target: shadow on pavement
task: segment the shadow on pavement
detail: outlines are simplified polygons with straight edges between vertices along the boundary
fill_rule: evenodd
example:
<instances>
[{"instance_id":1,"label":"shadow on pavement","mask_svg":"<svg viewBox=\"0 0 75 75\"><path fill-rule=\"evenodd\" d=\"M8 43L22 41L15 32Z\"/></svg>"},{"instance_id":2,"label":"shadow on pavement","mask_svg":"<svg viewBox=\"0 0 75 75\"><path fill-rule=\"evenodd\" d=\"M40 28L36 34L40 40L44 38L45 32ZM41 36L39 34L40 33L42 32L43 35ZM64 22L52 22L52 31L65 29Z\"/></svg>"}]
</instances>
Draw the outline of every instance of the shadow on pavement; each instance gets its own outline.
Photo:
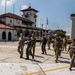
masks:
<instances>
[{"instance_id":1,"label":"shadow on pavement","mask_svg":"<svg viewBox=\"0 0 75 75\"><path fill-rule=\"evenodd\" d=\"M61 57L59 58L70 60L69 58Z\"/></svg>"},{"instance_id":2,"label":"shadow on pavement","mask_svg":"<svg viewBox=\"0 0 75 75\"><path fill-rule=\"evenodd\" d=\"M49 56L53 56L55 55L47 54L45 55Z\"/></svg>"},{"instance_id":3,"label":"shadow on pavement","mask_svg":"<svg viewBox=\"0 0 75 75\"><path fill-rule=\"evenodd\" d=\"M63 61L59 60L60 63L65 63L70 64L70 62L68 61Z\"/></svg>"},{"instance_id":4,"label":"shadow on pavement","mask_svg":"<svg viewBox=\"0 0 75 75\"><path fill-rule=\"evenodd\" d=\"M43 58L45 57L41 56L35 55L35 57Z\"/></svg>"},{"instance_id":5,"label":"shadow on pavement","mask_svg":"<svg viewBox=\"0 0 75 75\"><path fill-rule=\"evenodd\" d=\"M41 63L43 62L38 60L32 59L31 61L39 63Z\"/></svg>"}]
</instances>

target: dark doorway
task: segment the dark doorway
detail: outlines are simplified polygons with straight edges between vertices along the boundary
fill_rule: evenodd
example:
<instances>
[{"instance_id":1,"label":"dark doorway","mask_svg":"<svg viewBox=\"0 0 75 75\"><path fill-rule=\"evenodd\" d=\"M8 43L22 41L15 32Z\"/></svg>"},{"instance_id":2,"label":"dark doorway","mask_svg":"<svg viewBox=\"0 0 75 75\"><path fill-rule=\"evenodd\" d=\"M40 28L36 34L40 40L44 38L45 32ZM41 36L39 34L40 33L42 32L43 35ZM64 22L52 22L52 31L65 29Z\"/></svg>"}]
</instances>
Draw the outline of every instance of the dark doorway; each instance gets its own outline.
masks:
<instances>
[{"instance_id":1,"label":"dark doorway","mask_svg":"<svg viewBox=\"0 0 75 75\"><path fill-rule=\"evenodd\" d=\"M6 39L6 33L5 30L2 34L2 40Z\"/></svg>"},{"instance_id":2,"label":"dark doorway","mask_svg":"<svg viewBox=\"0 0 75 75\"><path fill-rule=\"evenodd\" d=\"M12 35L10 31L8 34L8 41L12 41L11 40Z\"/></svg>"},{"instance_id":3,"label":"dark doorway","mask_svg":"<svg viewBox=\"0 0 75 75\"><path fill-rule=\"evenodd\" d=\"M26 38L29 34L29 31L27 29L25 32L25 33Z\"/></svg>"}]
</instances>

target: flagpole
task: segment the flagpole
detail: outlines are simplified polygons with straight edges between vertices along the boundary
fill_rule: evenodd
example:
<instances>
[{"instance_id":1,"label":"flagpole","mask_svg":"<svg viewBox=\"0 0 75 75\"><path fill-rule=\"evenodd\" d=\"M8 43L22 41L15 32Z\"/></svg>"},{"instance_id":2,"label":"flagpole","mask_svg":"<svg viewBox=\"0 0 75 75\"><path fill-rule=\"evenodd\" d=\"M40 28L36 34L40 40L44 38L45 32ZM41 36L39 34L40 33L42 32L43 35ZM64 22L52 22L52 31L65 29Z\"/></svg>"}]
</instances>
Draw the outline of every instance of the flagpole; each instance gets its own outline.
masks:
<instances>
[{"instance_id":1,"label":"flagpole","mask_svg":"<svg viewBox=\"0 0 75 75\"><path fill-rule=\"evenodd\" d=\"M46 32L48 23L48 19L46 17L46 24L45 35L46 37Z\"/></svg>"},{"instance_id":2,"label":"flagpole","mask_svg":"<svg viewBox=\"0 0 75 75\"><path fill-rule=\"evenodd\" d=\"M6 4L7 0L5 0L5 44L6 42Z\"/></svg>"},{"instance_id":3,"label":"flagpole","mask_svg":"<svg viewBox=\"0 0 75 75\"><path fill-rule=\"evenodd\" d=\"M20 16L22 16L21 13L21 5L20 8Z\"/></svg>"}]
</instances>

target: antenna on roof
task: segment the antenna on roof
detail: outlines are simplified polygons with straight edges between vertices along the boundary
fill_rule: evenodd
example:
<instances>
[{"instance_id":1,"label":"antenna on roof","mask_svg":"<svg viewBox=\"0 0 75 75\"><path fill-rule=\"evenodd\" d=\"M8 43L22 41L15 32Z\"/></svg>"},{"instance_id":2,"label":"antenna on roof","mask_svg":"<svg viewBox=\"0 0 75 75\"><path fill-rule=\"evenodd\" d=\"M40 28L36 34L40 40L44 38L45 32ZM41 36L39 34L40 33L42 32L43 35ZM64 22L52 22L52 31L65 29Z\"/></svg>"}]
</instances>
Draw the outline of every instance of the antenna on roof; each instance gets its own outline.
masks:
<instances>
[{"instance_id":1,"label":"antenna on roof","mask_svg":"<svg viewBox=\"0 0 75 75\"><path fill-rule=\"evenodd\" d=\"M20 7L20 17L21 15L21 5Z\"/></svg>"},{"instance_id":2,"label":"antenna on roof","mask_svg":"<svg viewBox=\"0 0 75 75\"><path fill-rule=\"evenodd\" d=\"M29 3L29 8L31 8L31 3Z\"/></svg>"}]
</instances>

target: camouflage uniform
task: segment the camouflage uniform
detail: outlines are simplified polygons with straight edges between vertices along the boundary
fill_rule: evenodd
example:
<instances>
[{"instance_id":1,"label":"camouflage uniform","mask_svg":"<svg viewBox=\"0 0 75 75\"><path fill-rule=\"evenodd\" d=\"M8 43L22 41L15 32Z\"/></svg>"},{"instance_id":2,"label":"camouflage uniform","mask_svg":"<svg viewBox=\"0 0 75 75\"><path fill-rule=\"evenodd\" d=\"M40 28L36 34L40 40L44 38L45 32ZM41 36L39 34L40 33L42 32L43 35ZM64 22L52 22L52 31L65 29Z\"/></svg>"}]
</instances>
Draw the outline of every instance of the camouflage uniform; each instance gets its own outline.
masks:
<instances>
[{"instance_id":1,"label":"camouflage uniform","mask_svg":"<svg viewBox=\"0 0 75 75\"><path fill-rule=\"evenodd\" d=\"M75 61L75 45L72 43L69 47L70 59L71 57L70 69L74 66L75 66L74 59Z\"/></svg>"},{"instance_id":2,"label":"camouflage uniform","mask_svg":"<svg viewBox=\"0 0 75 75\"><path fill-rule=\"evenodd\" d=\"M49 37L47 38L48 50L50 49L51 38Z\"/></svg>"},{"instance_id":3,"label":"camouflage uniform","mask_svg":"<svg viewBox=\"0 0 75 75\"><path fill-rule=\"evenodd\" d=\"M61 54L63 47L63 39L61 37L60 42L60 47L59 56L61 56Z\"/></svg>"},{"instance_id":4,"label":"camouflage uniform","mask_svg":"<svg viewBox=\"0 0 75 75\"><path fill-rule=\"evenodd\" d=\"M60 38L55 38L54 40L54 44L53 42L54 46L55 56L56 60L55 61L57 64L59 54L60 52L60 46L61 48L60 43Z\"/></svg>"},{"instance_id":5,"label":"camouflage uniform","mask_svg":"<svg viewBox=\"0 0 75 75\"><path fill-rule=\"evenodd\" d=\"M61 52L63 48L63 39L62 38L60 39L61 43L60 41L61 47Z\"/></svg>"},{"instance_id":6,"label":"camouflage uniform","mask_svg":"<svg viewBox=\"0 0 75 75\"><path fill-rule=\"evenodd\" d=\"M35 48L36 42L36 38L34 37L35 38L31 38L32 42L32 47L33 45L32 50L34 51L32 51L34 56L35 52Z\"/></svg>"},{"instance_id":7,"label":"camouflage uniform","mask_svg":"<svg viewBox=\"0 0 75 75\"><path fill-rule=\"evenodd\" d=\"M65 49L66 52L67 43L67 39L63 39L63 51Z\"/></svg>"},{"instance_id":8,"label":"camouflage uniform","mask_svg":"<svg viewBox=\"0 0 75 75\"><path fill-rule=\"evenodd\" d=\"M30 40L32 39L28 40L26 44L27 44L26 52L26 56L27 58L25 59L29 59L29 53L32 57L33 59L34 57L31 51L31 50L33 46L32 44L32 40Z\"/></svg>"},{"instance_id":9,"label":"camouflage uniform","mask_svg":"<svg viewBox=\"0 0 75 75\"><path fill-rule=\"evenodd\" d=\"M20 58L24 57L23 56L23 54L24 42L25 41L23 37L21 37L20 36L19 41L18 45L19 43L18 47L18 51L20 54Z\"/></svg>"},{"instance_id":10,"label":"camouflage uniform","mask_svg":"<svg viewBox=\"0 0 75 75\"><path fill-rule=\"evenodd\" d=\"M42 43L42 54L44 54L45 53L46 55L46 47L47 39L44 37L43 36Z\"/></svg>"}]
</instances>

